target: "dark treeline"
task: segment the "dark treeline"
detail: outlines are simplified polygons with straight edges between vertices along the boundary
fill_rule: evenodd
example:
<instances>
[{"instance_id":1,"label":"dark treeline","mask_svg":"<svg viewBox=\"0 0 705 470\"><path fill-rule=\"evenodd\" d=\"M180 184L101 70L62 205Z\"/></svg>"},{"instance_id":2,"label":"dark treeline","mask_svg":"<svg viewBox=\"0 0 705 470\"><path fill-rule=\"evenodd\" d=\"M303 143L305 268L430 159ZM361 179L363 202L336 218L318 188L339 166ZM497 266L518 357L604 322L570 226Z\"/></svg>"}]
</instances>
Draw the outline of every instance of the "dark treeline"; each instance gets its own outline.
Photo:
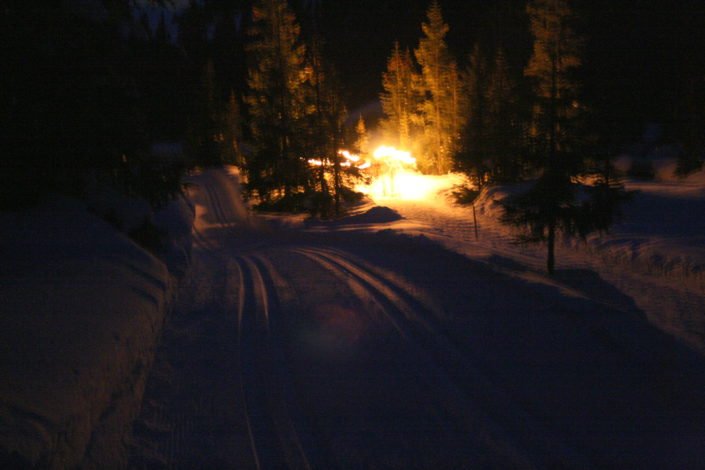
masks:
<instances>
[{"instance_id":1,"label":"dark treeline","mask_svg":"<svg viewBox=\"0 0 705 470\"><path fill-rule=\"evenodd\" d=\"M193 166L237 159L233 143L241 132L239 109L245 74L244 41L236 26L236 13L245 6L237 2L214 2L204 5L195 2L170 20L166 14L169 1L138 2L119 0L28 2L10 0L0 10L0 59L3 69L0 79L0 129L3 149L0 176L1 205L9 208L35 203L52 190L82 197L90 187L109 186L131 196L143 197L157 208L180 191L182 174ZM142 4L165 9L161 17L147 17ZM155 143L175 143L154 151Z\"/></svg>"},{"instance_id":2,"label":"dark treeline","mask_svg":"<svg viewBox=\"0 0 705 470\"><path fill-rule=\"evenodd\" d=\"M571 5L577 17L577 30L585 37L584 62L581 72L585 96L594 102L599 101L604 112L615 140L626 143L640 138L646 124L658 123L664 126L664 139L679 139L685 126L684 110L695 101L689 97L703 89L701 78L705 75L705 65L701 51L705 44L705 8L696 0L682 2L627 0L617 2L606 0L575 0ZM360 0L327 8L323 1L324 32L334 50L342 51L332 57L344 78L352 109L374 98L382 91L378 75L384 68L395 41L404 49L417 47L425 14L430 2ZM510 66L520 74L531 53L531 40L525 0L441 0L440 5L449 27L447 43L461 69L467 65L474 47L478 46L486 57L493 57L496 47L502 45Z\"/></svg>"},{"instance_id":3,"label":"dark treeline","mask_svg":"<svg viewBox=\"0 0 705 470\"><path fill-rule=\"evenodd\" d=\"M0 104L3 154L0 181L3 207L15 207L33 203L54 190L82 197L88 188L107 184L129 195L143 197L158 207L179 191L182 174L193 167L226 162L241 165L249 192L268 204L286 195L294 209L304 208L328 215L339 208L345 182L352 177L340 168L337 150L345 137L342 125L346 110L336 72L327 60L326 43L319 31L320 15L314 2L298 2L298 15L284 0L242 1L193 1L175 11L168 0L141 1L119 0L70 0L48 3L25 2L9 1L0 11L2 73ZM173 149L167 157L153 145L162 142L161 149ZM315 158L323 163L315 169L306 162ZM307 202L297 196L305 191Z\"/></svg>"},{"instance_id":4,"label":"dark treeline","mask_svg":"<svg viewBox=\"0 0 705 470\"><path fill-rule=\"evenodd\" d=\"M474 175L478 183L517 179L546 166L547 156L571 146L550 150L544 128L542 144L536 113L548 109L537 102L537 76L527 72L537 41L525 0L439 1L444 61L440 68L424 58L435 45L421 27L435 23L428 13L431 2L349 2L262 0L195 0L168 15L169 1L90 0L35 3L11 0L0 9L1 35L0 117L3 150L0 182L3 206L34 200L50 189L79 194L90 184L107 183L160 205L179 190L179 176L193 166L224 162L241 165L251 194L271 205L286 195L292 207L329 212L338 205L348 177L340 168L337 147L363 137L342 123L348 110L353 112L385 91L380 77L393 58L394 42L399 42L397 63L407 54L417 74L427 77L420 91L426 115L414 109L408 125L422 129L419 140L431 152L425 170L440 173L454 166ZM647 123L662 125L662 140L681 144L684 170L697 166L703 146L705 60L700 51L705 42L705 14L697 2L577 0L565 3L571 8L568 22L579 41L579 66L569 71L576 86L570 91L581 118L572 119L571 147L580 140L582 153L599 163L641 137ZM152 151L154 142L181 142L184 157L168 160ZM288 51L273 51L271 31L281 31L289 29ZM144 6L162 6L162 16L147 15ZM271 18L255 14L278 9L287 13ZM322 162L317 168L306 164L312 157ZM281 81L293 76L300 86ZM440 69L453 69L449 75L439 76Z\"/></svg>"},{"instance_id":5,"label":"dark treeline","mask_svg":"<svg viewBox=\"0 0 705 470\"><path fill-rule=\"evenodd\" d=\"M0 10L0 45L3 72L0 76L0 129L2 141L2 164L0 180L2 206L12 206L35 202L48 191L57 190L80 196L91 183L99 182L113 185L130 194L140 194L156 205L164 202L178 190L181 170L154 160L148 152L152 140L181 135L183 126L179 120L187 114L188 98L182 95L187 70L178 50L167 40L163 28L154 35L132 20L132 12L127 2L31 2L9 1Z\"/></svg>"}]
</instances>

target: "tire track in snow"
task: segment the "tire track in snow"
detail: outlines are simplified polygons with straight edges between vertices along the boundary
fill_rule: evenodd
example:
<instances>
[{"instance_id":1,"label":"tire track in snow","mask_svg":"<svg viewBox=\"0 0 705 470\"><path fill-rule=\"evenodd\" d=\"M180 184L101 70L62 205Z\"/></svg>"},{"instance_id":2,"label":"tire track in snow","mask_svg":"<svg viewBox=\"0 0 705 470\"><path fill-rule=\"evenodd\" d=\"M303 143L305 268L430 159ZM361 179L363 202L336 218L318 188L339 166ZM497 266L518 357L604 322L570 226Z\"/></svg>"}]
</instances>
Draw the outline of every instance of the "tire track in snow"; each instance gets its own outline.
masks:
<instances>
[{"instance_id":1,"label":"tire track in snow","mask_svg":"<svg viewBox=\"0 0 705 470\"><path fill-rule=\"evenodd\" d=\"M375 305L403 339L412 346L420 369L429 371L422 377L426 382L425 386L436 389L436 397L469 422L474 423L481 422L480 428L490 429L485 437L492 447L502 446L506 452L520 460L529 459L524 464L541 466L547 462L562 462L577 466L587 466L589 461L578 449L572 448L553 432L542 425L539 417L534 416L518 404L519 400L509 390L492 380L479 364L466 354L446 335L441 332L442 328L434 320L435 313L421 301L408 292L406 288L377 274L350 255L340 251L310 247L292 248L292 251L308 258L348 285L352 291L363 303L370 302ZM562 447L557 448L555 443L563 443ZM460 380L467 376L472 380Z\"/></svg>"},{"instance_id":2,"label":"tire track in snow","mask_svg":"<svg viewBox=\"0 0 705 470\"><path fill-rule=\"evenodd\" d=\"M273 326L278 324L274 317L279 315L278 301L270 264L263 257L241 256L234 259L239 278L238 329L238 362L240 374L240 390L253 464L257 468L278 468L282 466L293 468L311 468L308 457L291 417L290 409L293 403L290 391L287 397L285 386L291 386L291 378L283 366L284 358L279 346L280 338L273 338ZM221 227L230 227L234 223L229 220L217 190L205 183L201 187L217 224ZM212 257L216 249L210 239L199 232L200 242ZM310 439L306 439L307 446L311 447Z\"/></svg>"},{"instance_id":3,"label":"tire track in snow","mask_svg":"<svg viewBox=\"0 0 705 470\"><path fill-rule=\"evenodd\" d=\"M282 348L280 308L272 275L266 262L259 256L238 256L236 262L240 277L238 315L238 362L240 374L240 393L245 413L244 417L248 432L253 461L256 468L314 468L310 462L312 439L296 427L301 426L303 419L293 395L293 386L290 374L286 366Z\"/></svg>"}]
</instances>

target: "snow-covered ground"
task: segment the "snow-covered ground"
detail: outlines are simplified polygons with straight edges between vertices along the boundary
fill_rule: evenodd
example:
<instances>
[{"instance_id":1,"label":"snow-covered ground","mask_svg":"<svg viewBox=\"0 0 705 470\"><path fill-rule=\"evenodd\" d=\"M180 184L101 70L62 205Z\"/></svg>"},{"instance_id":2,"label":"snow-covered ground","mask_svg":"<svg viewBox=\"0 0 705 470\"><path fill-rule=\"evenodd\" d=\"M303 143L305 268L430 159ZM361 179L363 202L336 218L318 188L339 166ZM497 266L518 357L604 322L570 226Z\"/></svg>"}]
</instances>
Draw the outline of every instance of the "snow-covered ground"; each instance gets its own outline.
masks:
<instances>
[{"instance_id":1,"label":"snow-covered ground","mask_svg":"<svg viewBox=\"0 0 705 470\"><path fill-rule=\"evenodd\" d=\"M0 378L0 462L4 465L26 465L51 468L122 466L126 464L126 441L132 422L140 407L146 378L169 305L173 303L175 284L166 265L87 210L83 204L67 199L58 199L33 210L0 214ZM165 252L174 268L182 269L188 255L188 243L183 236L183 225L190 234L189 210L178 200L158 217L157 223L173 233Z\"/></svg>"},{"instance_id":2,"label":"snow-covered ground","mask_svg":"<svg viewBox=\"0 0 705 470\"><path fill-rule=\"evenodd\" d=\"M705 214L705 172L699 172L684 179L674 177L675 162L668 160L657 165L656 181L625 180L626 188L634 192L632 200L624 206L622 220L613 227L608 234L593 234L585 241L574 239L565 240L557 248L557 274L552 280L543 275L546 254L544 245L516 245L513 229L498 222L502 210L499 201L517 190L512 187L495 187L483 192L476 202L477 236L472 207L458 207L441 196L434 201L387 201L383 202L405 217L404 225L412 221L419 225L401 229L424 235L441 243L448 248L489 265L508 274L541 283L559 285L568 290L579 290L584 282L580 273L590 276L596 275L619 291L638 307L652 323L674 335L701 352L705 352L705 219L699 215ZM582 286L587 296L597 299L602 295L598 292L589 293L589 286ZM611 303L611 307L620 308L624 306Z\"/></svg>"},{"instance_id":3,"label":"snow-covered ground","mask_svg":"<svg viewBox=\"0 0 705 470\"><path fill-rule=\"evenodd\" d=\"M196 209L193 262L172 320L167 326L148 385L140 417L135 423L130 463L136 467L159 466L253 468L352 468L391 467L396 468L525 467L694 468L705 462L705 359L690 347L698 343L703 292L672 277L645 273L630 264L606 262L591 249L610 256L598 240L580 248L561 246L557 277L543 275L543 249L511 245L509 234L494 220L495 205L487 194L478 204L478 240L469 210L448 205L384 201L387 207L361 206L353 216L334 222L305 221L301 217L253 216L240 200L236 172L209 171L194 177L191 197ZM612 236L628 233L628 220Z\"/></svg>"}]
</instances>

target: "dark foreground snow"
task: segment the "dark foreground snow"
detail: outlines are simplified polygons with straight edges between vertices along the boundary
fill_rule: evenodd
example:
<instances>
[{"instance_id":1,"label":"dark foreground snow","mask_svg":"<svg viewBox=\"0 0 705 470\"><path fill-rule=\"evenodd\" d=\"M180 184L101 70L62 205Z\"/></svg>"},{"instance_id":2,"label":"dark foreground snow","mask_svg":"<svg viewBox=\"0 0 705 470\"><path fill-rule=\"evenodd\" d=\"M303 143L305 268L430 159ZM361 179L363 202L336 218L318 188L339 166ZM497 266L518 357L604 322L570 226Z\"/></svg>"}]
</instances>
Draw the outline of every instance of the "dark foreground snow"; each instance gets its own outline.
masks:
<instances>
[{"instance_id":1,"label":"dark foreground snow","mask_svg":"<svg viewBox=\"0 0 705 470\"><path fill-rule=\"evenodd\" d=\"M10 467L18 465L58 468L117 466L126 464L126 440L131 423L140 407L145 380L173 291L173 285L165 265L76 203L65 199L34 210L0 214L0 378L0 463Z\"/></svg>"},{"instance_id":2,"label":"dark foreground snow","mask_svg":"<svg viewBox=\"0 0 705 470\"><path fill-rule=\"evenodd\" d=\"M271 224L251 216L239 200L235 176L211 170L195 178L192 196L196 206L195 245L191 270L161 344L133 436L130 461L134 467L284 468L425 468L526 467L693 468L705 462L705 370L703 357L649 322L644 311L619 288L585 265L552 280L522 264L523 258L491 254L492 245L477 246L478 259L457 252L474 248L455 236L468 228L459 225L442 246L430 220L394 220L394 208L361 213L344 223L306 224L295 218Z\"/></svg>"}]
</instances>

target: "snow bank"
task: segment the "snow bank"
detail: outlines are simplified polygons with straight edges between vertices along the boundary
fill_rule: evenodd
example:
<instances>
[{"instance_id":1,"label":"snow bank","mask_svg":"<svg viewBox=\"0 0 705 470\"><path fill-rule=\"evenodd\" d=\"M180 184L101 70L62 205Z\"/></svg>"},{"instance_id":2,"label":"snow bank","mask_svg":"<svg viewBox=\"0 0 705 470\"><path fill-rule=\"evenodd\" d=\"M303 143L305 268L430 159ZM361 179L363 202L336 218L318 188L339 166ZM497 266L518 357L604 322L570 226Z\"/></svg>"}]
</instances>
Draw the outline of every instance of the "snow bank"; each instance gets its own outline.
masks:
<instances>
[{"instance_id":1,"label":"snow bank","mask_svg":"<svg viewBox=\"0 0 705 470\"><path fill-rule=\"evenodd\" d=\"M0 349L0 462L57 468L81 466L91 468L108 461L120 466L129 424L139 408L146 375L173 290L168 271L164 264L74 202L63 200L29 212L0 214Z\"/></svg>"},{"instance_id":2,"label":"snow bank","mask_svg":"<svg viewBox=\"0 0 705 470\"><path fill-rule=\"evenodd\" d=\"M192 203L184 196L179 196L168 204L165 208L155 214L153 220L155 225L164 235L164 245L160 254L166 263L170 273L180 278L184 276L190 264L193 239L192 238L192 231L195 215L195 209Z\"/></svg>"}]
</instances>

